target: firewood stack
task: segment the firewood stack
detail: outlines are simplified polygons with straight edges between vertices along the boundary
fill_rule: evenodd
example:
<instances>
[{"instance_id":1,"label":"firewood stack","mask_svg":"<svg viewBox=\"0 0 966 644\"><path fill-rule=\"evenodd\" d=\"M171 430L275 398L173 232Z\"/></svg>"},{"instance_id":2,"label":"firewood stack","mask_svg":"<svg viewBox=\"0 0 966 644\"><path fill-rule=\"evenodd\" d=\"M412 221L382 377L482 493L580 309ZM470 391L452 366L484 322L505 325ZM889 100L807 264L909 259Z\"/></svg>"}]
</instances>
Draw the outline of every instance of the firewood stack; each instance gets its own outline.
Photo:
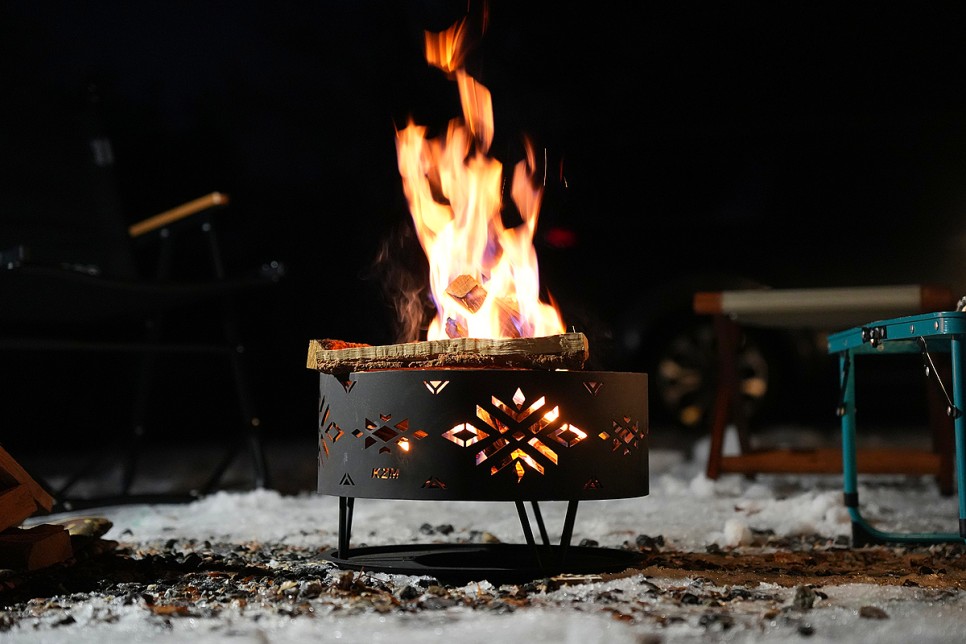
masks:
<instances>
[{"instance_id":1,"label":"firewood stack","mask_svg":"<svg viewBox=\"0 0 966 644\"><path fill-rule=\"evenodd\" d=\"M41 524L28 528L18 527L28 518L38 514L50 513L54 500L0 445L0 569L25 570L35 570L68 560L73 556L70 534L63 525Z\"/></svg>"}]
</instances>

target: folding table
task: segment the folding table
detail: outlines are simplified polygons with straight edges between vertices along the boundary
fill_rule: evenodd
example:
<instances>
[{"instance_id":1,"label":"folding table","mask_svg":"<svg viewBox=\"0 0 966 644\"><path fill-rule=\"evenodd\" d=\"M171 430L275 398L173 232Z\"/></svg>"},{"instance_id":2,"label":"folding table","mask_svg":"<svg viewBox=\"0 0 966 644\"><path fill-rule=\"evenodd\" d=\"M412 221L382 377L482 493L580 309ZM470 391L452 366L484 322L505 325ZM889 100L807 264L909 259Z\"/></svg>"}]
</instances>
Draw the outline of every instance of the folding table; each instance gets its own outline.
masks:
<instances>
[{"instance_id":1,"label":"folding table","mask_svg":"<svg viewBox=\"0 0 966 644\"><path fill-rule=\"evenodd\" d=\"M881 320L828 335L828 354L838 354L841 397L838 413L841 418L844 501L852 518L853 545L890 542L936 543L966 541L966 431L966 417L963 413L966 400L964 389L964 342L966 338L966 312L944 311ZM876 529L862 516L859 505L857 483L855 379L857 357L901 353L922 354L926 375L935 380L946 399L949 414L954 420L954 455L959 518L958 533L932 532L893 532ZM948 352L951 368L947 383L936 368L933 355Z\"/></svg>"}]
</instances>

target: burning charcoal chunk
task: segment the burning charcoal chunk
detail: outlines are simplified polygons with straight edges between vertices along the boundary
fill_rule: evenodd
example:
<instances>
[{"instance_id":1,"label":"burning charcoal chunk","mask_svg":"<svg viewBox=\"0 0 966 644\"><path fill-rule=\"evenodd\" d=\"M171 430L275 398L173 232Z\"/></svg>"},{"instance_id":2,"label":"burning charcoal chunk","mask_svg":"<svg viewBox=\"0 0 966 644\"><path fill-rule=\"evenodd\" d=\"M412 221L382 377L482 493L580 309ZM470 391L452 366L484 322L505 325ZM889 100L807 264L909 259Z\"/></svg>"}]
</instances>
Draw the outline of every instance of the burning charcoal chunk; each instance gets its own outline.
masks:
<instances>
[{"instance_id":1,"label":"burning charcoal chunk","mask_svg":"<svg viewBox=\"0 0 966 644\"><path fill-rule=\"evenodd\" d=\"M454 527L450 524L440 524L435 527L435 531L440 534L447 535L451 534L454 530Z\"/></svg>"},{"instance_id":2,"label":"burning charcoal chunk","mask_svg":"<svg viewBox=\"0 0 966 644\"><path fill-rule=\"evenodd\" d=\"M579 546L584 547L595 547L599 546L599 542L595 540L585 538L580 541Z\"/></svg>"},{"instance_id":3,"label":"burning charcoal chunk","mask_svg":"<svg viewBox=\"0 0 966 644\"><path fill-rule=\"evenodd\" d=\"M471 313L476 313L482 306L487 296L487 291L472 276L464 274L459 276L449 284L446 291L449 295L458 301Z\"/></svg>"},{"instance_id":4,"label":"burning charcoal chunk","mask_svg":"<svg viewBox=\"0 0 966 644\"><path fill-rule=\"evenodd\" d=\"M425 523L420 526L419 531L422 534L427 535L431 535L435 533L434 529L429 523Z\"/></svg>"}]
</instances>

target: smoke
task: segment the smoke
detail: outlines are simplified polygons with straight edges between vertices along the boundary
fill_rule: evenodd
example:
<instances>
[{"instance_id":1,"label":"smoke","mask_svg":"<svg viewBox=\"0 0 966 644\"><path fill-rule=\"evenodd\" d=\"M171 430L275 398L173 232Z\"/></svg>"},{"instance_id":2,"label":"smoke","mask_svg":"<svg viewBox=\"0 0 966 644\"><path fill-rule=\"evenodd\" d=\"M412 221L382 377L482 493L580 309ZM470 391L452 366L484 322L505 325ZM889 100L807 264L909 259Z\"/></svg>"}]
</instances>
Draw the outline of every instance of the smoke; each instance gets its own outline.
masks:
<instances>
[{"instance_id":1,"label":"smoke","mask_svg":"<svg viewBox=\"0 0 966 644\"><path fill-rule=\"evenodd\" d=\"M436 311L429 284L429 268L428 261L416 236L412 222L408 220L392 230L381 242L372 266L371 277L378 279L384 298L395 311L393 335L395 343L406 343L425 339L426 330Z\"/></svg>"}]
</instances>

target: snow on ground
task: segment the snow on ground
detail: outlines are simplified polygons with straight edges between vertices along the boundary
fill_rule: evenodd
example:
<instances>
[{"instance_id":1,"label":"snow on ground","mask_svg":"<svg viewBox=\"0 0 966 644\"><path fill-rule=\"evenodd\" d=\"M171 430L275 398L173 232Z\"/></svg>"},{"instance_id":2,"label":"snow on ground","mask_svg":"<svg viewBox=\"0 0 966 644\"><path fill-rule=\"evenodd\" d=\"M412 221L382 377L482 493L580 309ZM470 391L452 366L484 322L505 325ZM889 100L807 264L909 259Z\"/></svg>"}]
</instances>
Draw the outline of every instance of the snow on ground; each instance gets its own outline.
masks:
<instances>
[{"instance_id":1,"label":"snow on ground","mask_svg":"<svg viewBox=\"0 0 966 644\"><path fill-rule=\"evenodd\" d=\"M529 595L524 608L485 580L462 588L463 596L495 598L486 610L462 601L416 611L344 604L321 598L307 599L297 615L262 605L233 603L176 620L146 610L142 602L95 594L48 600L62 603L59 613L39 612L35 618L22 614L0 637L5 643L59 641L105 644L135 642L325 642L329 641L406 643L523 641L530 642L784 642L788 639L815 642L959 642L966 631L966 591L866 584L824 585L809 611L796 608L796 589L764 583L750 589L741 601L730 601L726 618L706 607L690 607L679 599L683 593L733 595L734 588L710 588L703 578L666 579L633 575L625 578L574 584ZM703 552L711 543L723 548L750 546L754 533L768 530L786 536L818 534L832 539L850 534L850 522L841 500L841 482L839 476L760 476L753 480L731 474L712 482L702 474L705 456L699 443L693 454L652 449L650 457L650 494L641 498L581 503L572 543L591 538L604 547L618 548L641 535L662 536L668 549ZM333 547L337 538L338 500L309 492L285 496L269 489L246 492L220 492L186 505L126 505L77 513L107 517L114 525L106 537L128 544L173 540L280 543L312 550ZM456 502L357 500L352 546L426 542L426 526L452 525L452 541L486 530L503 542L522 543L522 532L513 504ZM867 519L885 522L884 529L956 531L957 498L940 496L931 478L881 477L861 478L860 497ZM551 538L559 537L565 504L540 504ZM415 580L374 573L399 588Z\"/></svg>"}]
</instances>

